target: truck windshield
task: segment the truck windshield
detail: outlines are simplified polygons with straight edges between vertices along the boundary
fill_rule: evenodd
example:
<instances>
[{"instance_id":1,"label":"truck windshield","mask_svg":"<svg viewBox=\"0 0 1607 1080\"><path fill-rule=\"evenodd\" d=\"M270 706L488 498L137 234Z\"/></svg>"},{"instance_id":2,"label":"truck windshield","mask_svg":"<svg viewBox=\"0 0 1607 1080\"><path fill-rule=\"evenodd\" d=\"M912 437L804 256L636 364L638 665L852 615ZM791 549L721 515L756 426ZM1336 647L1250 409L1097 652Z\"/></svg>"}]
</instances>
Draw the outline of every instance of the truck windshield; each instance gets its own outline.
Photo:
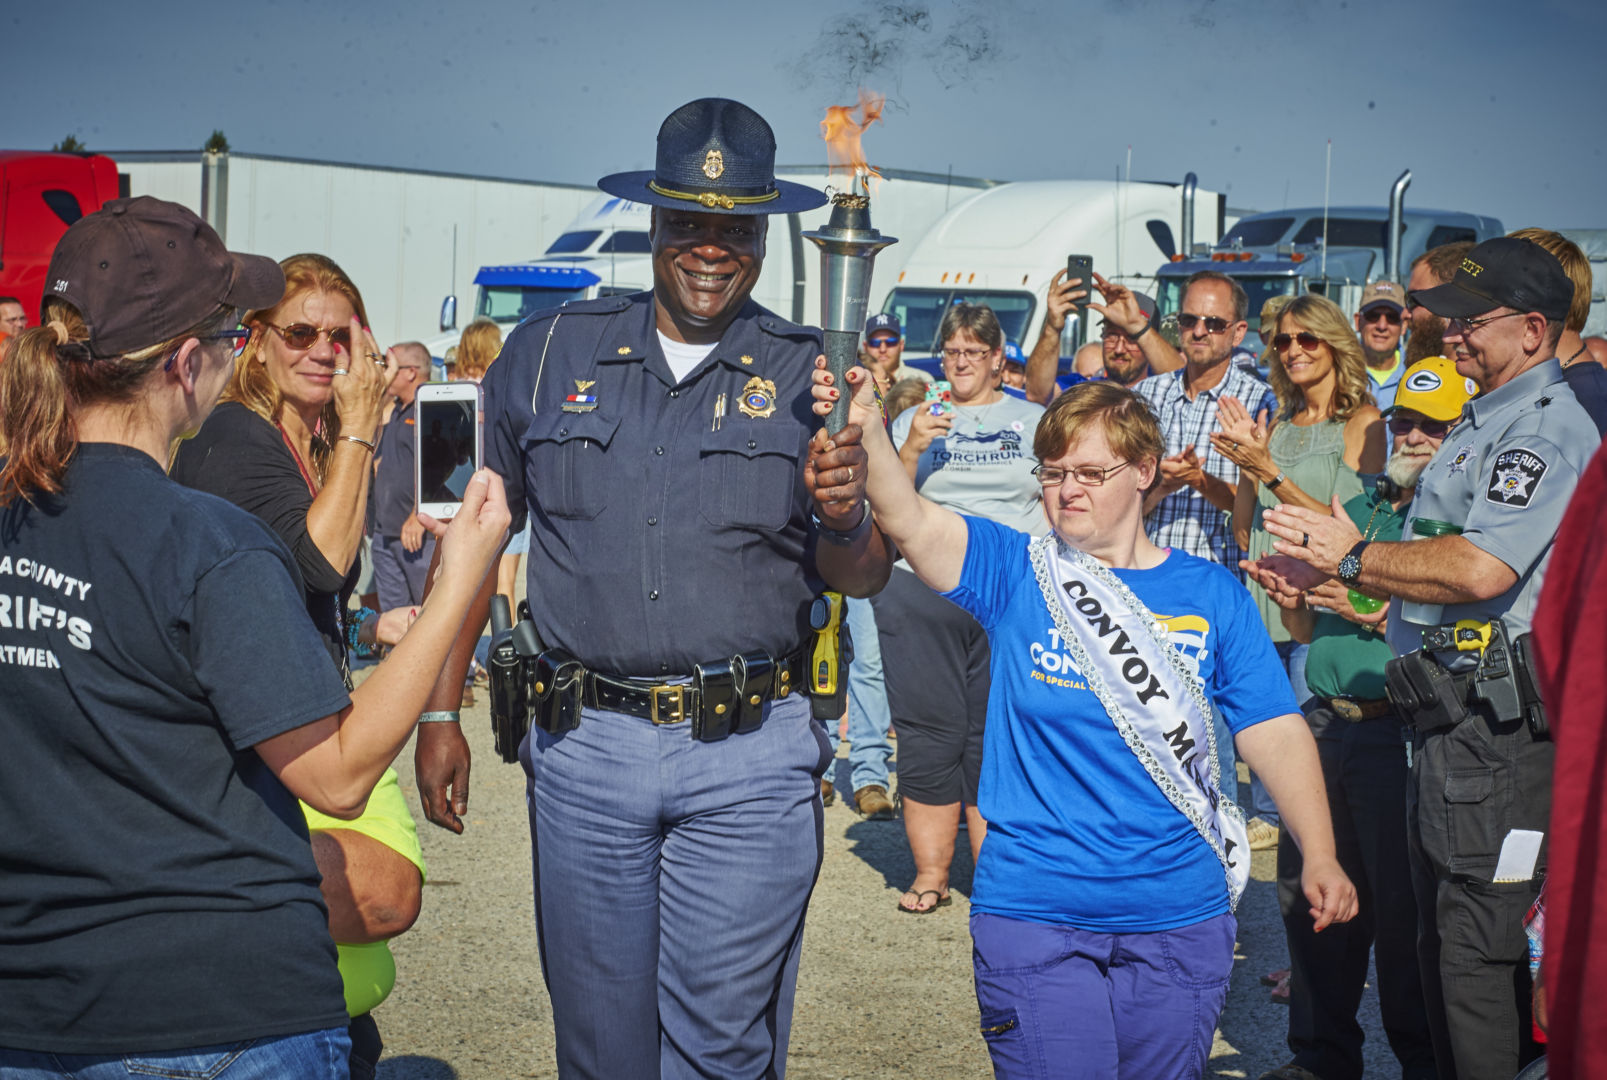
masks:
<instances>
[{"instance_id":1,"label":"truck windshield","mask_svg":"<svg viewBox=\"0 0 1607 1080\"><path fill-rule=\"evenodd\" d=\"M1230 274L1246 291L1248 299L1247 319L1249 326L1246 338L1259 332L1260 310L1267 300L1274 296L1296 295L1298 287L1297 279L1292 275L1262 276ZM1162 277L1157 300L1161 317L1177 314L1181 309L1182 295L1186 277Z\"/></svg>"},{"instance_id":2,"label":"truck windshield","mask_svg":"<svg viewBox=\"0 0 1607 1080\"><path fill-rule=\"evenodd\" d=\"M546 254L572 254L585 251L601 235L600 230L590 230L564 233L557 238L547 249Z\"/></svg>"},{"instance_id":3,"label":"truck windshield","mask_svg":"<svg viewBox=\"0 0 1607 1080\"><path fill-rule=\"evenodd\" d=\"M1294 221L1293 217L1280 216L1265 218L1250 218L1239 221L1223 238L1222 246L1232 246L1236 240L1244 247L1267 247L1277 244Z\"/></svg>"},{"instance_id":4,"label":"truck windshield","mask_svg":"<svg viewBox=\"0 0 1607 1080\"><path fill-rule=\"evenodd\" d=\"M895 288L882 309L896 315L901 321L906 339L906 349L935 355L941 345L936 339L943 315L955 303L985 304L994 311L1007 338L1020 346L1034 311L1035 299L1031 293L981 290Z\"/></svg>"},{"instance_id":5,"label":"truck windshield","mask_svg":"<svg viewBox=\"0 0 1607 1080\"><path fill-rule=\"evenodd\" d=\"M475 317L488 318L500 323L518 322L536 312L557 307L566 302L585 298L588 289L556 289L514 285L480 286Z\"/></svg>"}]
</instances>

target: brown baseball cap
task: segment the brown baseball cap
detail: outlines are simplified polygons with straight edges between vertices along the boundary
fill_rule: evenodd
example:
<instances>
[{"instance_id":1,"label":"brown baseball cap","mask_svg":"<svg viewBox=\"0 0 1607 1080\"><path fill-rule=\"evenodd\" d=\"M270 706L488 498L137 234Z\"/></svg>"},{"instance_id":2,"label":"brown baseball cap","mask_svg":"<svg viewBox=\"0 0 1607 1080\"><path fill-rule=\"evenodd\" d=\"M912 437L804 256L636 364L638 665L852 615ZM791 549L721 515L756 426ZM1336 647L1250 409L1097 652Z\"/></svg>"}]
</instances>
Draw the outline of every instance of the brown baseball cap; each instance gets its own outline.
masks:
<instances>
[{"instance_id":1,"label":"brown baseball cap","mask_svg":"<svg viewBox=\"0 0 1607 1080\"><path fill-rule=\"evenodd\" d=\"M221 305L251 310L270 307L282 297L286 283L280 265L269 257L228 252L215 230L184 206L147 196L113 200L71 226L56 246L46 276L44 297L60 297L79 311L88 327L90 354L103 359L154 346L190 329Z\"/></svg>"},{"instance_id":2,"label":"brown baseball cap","mask_svg":"<svg viewBox=\"0 0 1607 1080\"><path fill-rule=\"evenodd\" d=\"M1400 285L1392 281L1382 279L1373 282L1364 289L1357 314L1364 314L1372 308L1384 305L1392 307L1398 312L1405 310L1406 290Z\"/></svg>"}]
</instances>

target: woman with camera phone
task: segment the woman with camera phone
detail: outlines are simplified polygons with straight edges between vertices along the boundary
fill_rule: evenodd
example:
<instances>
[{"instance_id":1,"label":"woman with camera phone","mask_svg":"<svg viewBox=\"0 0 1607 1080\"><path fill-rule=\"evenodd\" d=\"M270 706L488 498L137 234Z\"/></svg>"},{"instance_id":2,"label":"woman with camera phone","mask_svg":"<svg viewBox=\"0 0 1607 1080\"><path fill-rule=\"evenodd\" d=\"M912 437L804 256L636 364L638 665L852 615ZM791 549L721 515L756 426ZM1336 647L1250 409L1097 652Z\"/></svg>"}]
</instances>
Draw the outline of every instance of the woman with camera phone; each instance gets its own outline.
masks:
<instances>
[{"instance_id":1,"label":"woman with camera phone","mask_svg":"<svg viewBox=\"0 0 1607 1080\"><path fill-rule=\"evenodd\" d=\"M262 521L221 499L177 485L163 472L173 442L198 430L222 393L250 331L239 324L242 310L272 308L284 290L284 274L270 259L227 252L215 232L187 209L149 197L115 200L70 227L51 259L41 325L19 337L0 373L7 456L0 463L0 574L4 574L7 692L0 708L0 820L0 1075L10 1080L140 1074L343 1079L348 1075L347 1013L306 823L295 799L342 820L354 818L407 738L510 520L498 479L482 472L450 529L441 529L441 572L431 597L387 664L351 693L307 614L291 552Z\"/></svg>"}]
</instances>

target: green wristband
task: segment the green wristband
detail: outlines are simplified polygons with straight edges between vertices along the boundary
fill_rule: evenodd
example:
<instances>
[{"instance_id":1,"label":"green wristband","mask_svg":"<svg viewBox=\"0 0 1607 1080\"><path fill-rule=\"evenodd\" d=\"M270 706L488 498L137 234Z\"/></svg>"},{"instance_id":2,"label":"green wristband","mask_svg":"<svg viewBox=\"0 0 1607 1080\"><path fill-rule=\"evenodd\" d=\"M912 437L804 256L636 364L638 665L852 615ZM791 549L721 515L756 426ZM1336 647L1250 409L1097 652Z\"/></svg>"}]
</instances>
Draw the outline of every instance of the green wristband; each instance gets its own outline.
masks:
<instances>
[{"instance_id":1,"label":"green wristband","mask_svg":"<svg viewBox=\"0 0 1607 1080\"><path fill-rule=\"evenodd\" d=\"M426 711L419 716L418 723L460 723L460 712L455 710L447 711Z\"/></svg>"}]
</instances>

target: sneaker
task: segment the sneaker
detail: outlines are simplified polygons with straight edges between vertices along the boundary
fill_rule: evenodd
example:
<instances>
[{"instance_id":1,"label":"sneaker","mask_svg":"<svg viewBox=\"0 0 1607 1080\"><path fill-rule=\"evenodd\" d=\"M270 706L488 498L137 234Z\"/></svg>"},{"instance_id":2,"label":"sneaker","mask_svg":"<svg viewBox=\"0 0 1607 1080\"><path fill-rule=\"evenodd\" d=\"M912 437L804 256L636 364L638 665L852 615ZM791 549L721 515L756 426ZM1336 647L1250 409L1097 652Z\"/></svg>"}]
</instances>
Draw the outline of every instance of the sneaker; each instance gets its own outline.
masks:
<instances>
[{"instance_id":1,"label":"sneaker","mask_svg":"<svg viewBox=\"0 0 1607 1080\"><path fill-rule=\"evenodd\" d=\"M830 780L821 779L821 797L823 806L829 806L833 805L835 799L834 786Z\"/></svg>"},{"instance_id":2,"label":"sneaker","mask_svg":"<svg viewBox=\"0 0 1607 1080\"><path fill-rule=\"evenodd\" d=\"M872 784L858 789L854 794L858 812L868 820L891 820L894 815L894 807L883 786Z\"/></svg>"},{"instance_id":3,"label":"sneaker","mask_svg":"<svg viewBox=\"0 0 1607 1080\"><path fill-rule=\"evenodd\" d=\"M1254 851L1270 850L1278 848L1279 838L1279 831L1278 827L1259 817L1253 817L1247 824L1247 832L1250 849Z\"/></svg>"}]
</instances>

